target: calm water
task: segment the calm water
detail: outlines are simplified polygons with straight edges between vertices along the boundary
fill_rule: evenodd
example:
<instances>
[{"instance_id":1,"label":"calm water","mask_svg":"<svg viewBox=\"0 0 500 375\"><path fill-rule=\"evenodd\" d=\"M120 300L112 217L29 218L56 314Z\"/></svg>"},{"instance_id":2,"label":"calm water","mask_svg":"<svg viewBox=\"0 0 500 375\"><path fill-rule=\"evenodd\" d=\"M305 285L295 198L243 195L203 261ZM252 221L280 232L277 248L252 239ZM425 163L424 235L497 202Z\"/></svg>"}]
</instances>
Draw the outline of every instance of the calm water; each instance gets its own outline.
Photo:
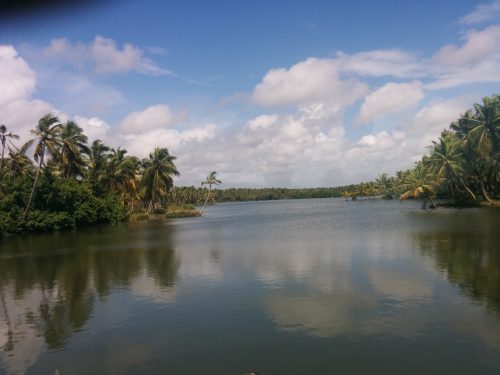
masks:
<instances>
[{"instance_id":1,"label":"calm water","mask_svg":"<svg viewBox=\"0 0 500 375\"><path fill-rule=\"evenodd\" d=\"M0 373L58 374L235 374L254 369L262 374L425 373L500 373L500 210L486 209L421 211L418 204L376 201L346 202L340 199L322 199L255 203L223 204L208 208L205 217L164 222L140 222L71 233L8 239L0 243Z\"/></svg>"}]
</instances>

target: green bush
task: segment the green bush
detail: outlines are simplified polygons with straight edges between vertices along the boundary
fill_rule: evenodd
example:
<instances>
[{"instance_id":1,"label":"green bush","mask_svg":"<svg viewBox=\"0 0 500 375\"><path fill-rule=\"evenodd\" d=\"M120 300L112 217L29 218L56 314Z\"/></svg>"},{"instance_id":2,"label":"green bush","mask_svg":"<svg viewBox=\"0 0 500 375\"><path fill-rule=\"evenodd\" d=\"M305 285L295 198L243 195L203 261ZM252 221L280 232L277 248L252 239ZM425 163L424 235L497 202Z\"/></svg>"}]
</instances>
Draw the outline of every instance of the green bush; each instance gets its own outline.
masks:
<instances>
[{"instance_id":1,"label":"green bush","mask_svg":"<svg viewBox=\"0 0 500 375\"><path fill-rule=\"evenodd\" d=\"M41 175L39 181L32 207L26 220L23 220L24 212L29 196L33 182L33 177L20 178L15 181L3 180L3 191L5 195L0 202L0 232L5 233L39 232L71 229L103 223L114 223L126 220L128 216L126 209L121 204L115 195L95 196L90 185L85 182L60 178L46 173Z\"/></svg>"}]
</instances>

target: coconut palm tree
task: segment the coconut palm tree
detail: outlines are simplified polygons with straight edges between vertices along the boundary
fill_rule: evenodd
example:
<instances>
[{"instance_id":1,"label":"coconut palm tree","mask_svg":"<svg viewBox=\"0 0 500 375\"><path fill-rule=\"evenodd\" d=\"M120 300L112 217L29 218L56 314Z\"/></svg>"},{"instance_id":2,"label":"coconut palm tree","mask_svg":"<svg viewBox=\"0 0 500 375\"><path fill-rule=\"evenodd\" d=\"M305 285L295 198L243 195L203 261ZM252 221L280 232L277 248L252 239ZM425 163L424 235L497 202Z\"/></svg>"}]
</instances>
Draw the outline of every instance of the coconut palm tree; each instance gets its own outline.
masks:
<instances>
[{"instance_id":1,"label":"coconut palm tree","mask_svg":"<svg viewBox=\"0 0 500 375\"><path fill-rule=\"evenodd\" d=\"M428 199L431 203L431 207L434 207L434 203L432 200L434 193L435 177L425 166L422 161L417 163L416 167L410 171L403 182L400 187L403 192L400 197L400 201L408 199L412 197L417 198L424 197L422 208L426 209Z\"/></svg>"},{"instance_id":2,"label":"coconut palm tree","mask_svg":"<svg viewBox=\"0 0 500 375\"><path fill-rule=\"evenodd\" d=\"M74 121L67 121L61 128L60 136L61 140L61 148L57 160L63 177L67 178L74 177L83 177L85 173L85 169L87 165L83 155L89 155L90 151L87 145L87 136L83 133L83 129L79 127Z\"/></svg>"},{"instance_id":3,"label":"coconut palm tree","mask_svg":"<svg viewBox=\"0 0 500 375\"><path fill-rule=\"evenodd\" d=\"M474 171L476 182L479 183L483 195L486 200L491 203L491 200L485 187L485 182L496 187L498 174L500 154L500 95L492 95L494 96L482 98L483 104L474 103L473 110L469 110L458 120L450 125L451 129L455 131L458 137L462 139L467 150L466 158L470 163Z\"/></svg>"},{"instance_id":4,"label":"coconut palm tree","mask_svg":"<svg viewBox=\"0 0 500 375\"><path fill-rule=\"evenodd\" d=\"M2 170L4 163L4 158L5 148L8 147L6 143L7 143L7 140L18 139L20 139L18 135L11 132L7 132L7 128L4 124L0 125L0 140L2 147L0 165L0 171Z\"/></svg>"},{"instance_id":5,"label":"coconut palm tree","mask_svg":"<svg viewBox=\"0 0 500 375\"><path fill-rule=\"evenodd\" d=\"M110 148L104 144L101 140L94 140L91 145L89 150L88 173L88 178L90 182L94 185L96 185L103 174L110 155L109 152Z\"/></svg>"},{"instance_id":6,"label":"coconut palm tree","mask_svg":"<svg viewBox=\"0 0 500 375\"><path fill-rule=\"evenodd\" d=\"M39 177L41 169L44 164L46 154L47 154L56 159L61 145L61 140L60 136L61 132L61 125L57 117L51 114L47 114L40 119L35 129L30 131L35 137L27 142L24 147L28 148L33 144L35 144L34 160L38 162L37 169L33 185L25 211L23 217L26 221L32 203Z\"/></svg>"},{"instance_id":7,"label":"coconut palm tree","mask_svg":"<svg viewBox=\"0 0 500 375\"><path fill-rule=\"evenodd\" d=\"M393 191L393 181L391 177L389 177L387 173L382 173L376 178L375 183L378 190L381 194L389 195L389 193L392 197Z\"/></svg>"},{"instance_id":8,"label":"coconut palm tree","mask_svg":"<svg viewBox=\"0 0 500 375\"><path fill-rule=\"evenodd\" d=\"M157 204L162 201L162 198L166 197L170 189L173 189L173 180L172 176L178 176L180 175L174 163L176 157L169 154L168 149L156 147L148 158L144 158L142 162L143 173L142 178L142 184L144 188L144 197L148 204L148 211L153 212L157 208Z\"/></svg>"},{"instance_id":9,"label":"coconut palm tree","mask_svg":"<svg viewBox=\"0 0 500 375\"><path fill-rule=\"evenodd\" d=\"M221 181L217 179L217 172L215 171L211 171L213 172L210 172L206 179L200 184L203 185L208 185L209 189L207 193L203 208L202 209L201 213L202 215L210 198L210 194L212 186L213 185L217 185L221 184Z\"/></svg>"},{"instance_id":10,"label":"coconut palm tree","mask_svg":"<svg viewBox=\"0 0 500 375\"><path fill-rule=\"evenodd\" d=\"M5 161L5 175L13 179L14 180L18 178L33 173L33 166L32 162L26 154L26 149L22 147L21 149L9 148L9 157Z\"/></svg>"},{"instance_id":11,"label":"coconut palm tree","mask_svg":"<svg viewBox=\"0 0 500 375\"><path fill-rule=\"evenodd\" d=\"M138 177L140 168L140 162L135 156L126 156L127 151L118 147L117 149L112 149L104 168L104 170L100 179L105 189L109 192L115 191L120 197L121 202L125 205L128 196L136 194Z\"/></svg>"},{"instance_id":12,"label":"coconut palm tree","mask_svg":"<svg viewBox=\"0 0 500 375\"><path fill-rule=\"evenodd\" d=\"M430 146L430 155L424 159L424 163L428 166L431 172L434 173L439 182L448 184L452 190L452 193L456 194L457 187L463 187L474 201L476 199L475 195L466 184L463 178L465 174L463 151L462 144L456 135L448 131L444 131L438 141L432 141L432 146Z\"/></svg>"}]
</instances>

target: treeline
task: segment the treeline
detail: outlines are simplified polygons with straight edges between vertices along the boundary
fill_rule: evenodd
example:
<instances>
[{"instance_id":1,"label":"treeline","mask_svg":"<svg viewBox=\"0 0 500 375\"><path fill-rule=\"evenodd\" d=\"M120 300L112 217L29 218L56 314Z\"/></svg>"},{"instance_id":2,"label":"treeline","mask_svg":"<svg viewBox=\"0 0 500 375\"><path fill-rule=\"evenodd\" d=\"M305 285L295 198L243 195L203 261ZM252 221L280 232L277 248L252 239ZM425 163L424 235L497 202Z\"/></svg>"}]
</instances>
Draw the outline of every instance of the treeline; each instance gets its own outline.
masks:
<instances>
[{"instance_id":1,"label":"treeline","mask_svg":"<svg viewBox=\"0 0 500 375\"><path fill-rule=\"evenodd\" d=\"M393 176L383 173L373 181L348 186L301 189L269 188L256 189L238 188L212 190L212 185L221 184L214 170L202 184L209 187L174 187L173 180L179 173L174 163L176 157L169 154L168 148L155 148L148 157L141 160L120 148L111 148L98 139L89 145L87 137L75 122L62 123L52 113L42 117L32 132L33 138L23 145L17 144L19 136L9 131L5 125L0 125L1 156L0 163L0 232L5 233L56 230L125 220L130 212L145 211L152 213L164 210L168 204L204 204L216 202L285 199L343 197L353 200L363 197L408 198L424 198L424 207L436 197L452 197L457 205L495 204L494 199L500 196L500 95L494 94L465 112L429 146L429 151L413 168L399 171Z\"/></svg>"},{"instance_id":2,"label":"treeline","mask_svg":"<svg viewBox=\"0 0 500 375\"><path fill-rule=\"evenodd\" d=\"M331 188L306 188L300 189L278 188L239 188L215 189L211 191L209 198L209 203L222 202L256 201L267 200L296 199L342 197L342 191L347 187L335 187ZM169 193L169 201L179 204L201 204L205 201L208 192L206 188L192 186L186 187L179 187L175 186Z\"/></svg>"},{"instance_id":3,"label":"treeline","mask_svg":"<svg viewBox=\"0 0 500 375\"><path fill-rule=\"evenodd\" d=\"M398 197L402 200L413 198L423 198L423 208L426 208L427 200L434 206L433 197L440 197L452 198L457 206L477 205L484 202L491 205L499 203L494 201L500 194L500 97L497 93L489 97L484 97L481 104L475 104L455 121L451 123L449 129L443 131L438 139L432 142L428 149L428 153L410 169L399 171L393 176L381 174L376 180L356 185L351 189L347 189L342 193L345 197L355 199L360 196L368 196L381 195L388 198Z\"/></svg>"},{"instance_id":4,"label":"treeline","mask_svg":"<svg viewBox=\"0 0 500 375\"><path fill-rule=\"evenodd\" d=\"M303 189L268 188L252 189L233 188L229 189L214 189L209 196L209 202L246 201L286 199L345 197L346 199L355 200L375 197L389 199L398 198L403 200L413 198L423 198L423 207L426 208L429 202L434 206L433 197L452 198L457 206L478 205L483 202L494 204L493 199L500 195L500 101L498 93L488 97L483 98L482 104L475 104L450 125L449 129L443 131L440 137L429 146L429 152L412 168L399 171L393 176L383 172L375 180L347 186ZM206 199L207 189L192 187L174 187L169 194L169 201L181 203L200 204Z\"/></svg>"},{"instance_id":5,"label":"treeline","mask_svg":"<svg viewBox=\"0 0 500 375\"><path fill-rule=\"evenodd\" d=\"M180 175L174 163L176 157L169 154L167 148L156 148L150 153L148 158L141 159L127 154L126 150L119 148L112 148L97 139L89 146L87 137L76 123L71 121L62 124L57 117L49 114L40 119L35 128L31 131L33 138L23 145L16 144L19 136L9 131L5 125L0 126L1 155L0 164L0 232L5 233L17 233L33 231L46 231L86 226L101 223L112 223L127 219L129 213L135 210L142 210L153 212L162 208L167 202L167 193L173 186L172 176Z\"/></svg>"}]
</instances>

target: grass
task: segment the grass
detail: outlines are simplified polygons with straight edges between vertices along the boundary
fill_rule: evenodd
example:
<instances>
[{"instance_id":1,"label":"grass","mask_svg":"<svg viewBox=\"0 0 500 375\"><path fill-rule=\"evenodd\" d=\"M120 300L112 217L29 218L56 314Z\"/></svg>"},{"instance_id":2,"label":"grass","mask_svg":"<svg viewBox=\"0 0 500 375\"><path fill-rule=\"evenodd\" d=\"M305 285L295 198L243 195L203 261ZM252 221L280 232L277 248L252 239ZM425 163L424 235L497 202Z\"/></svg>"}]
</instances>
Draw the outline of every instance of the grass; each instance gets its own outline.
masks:
<instances>
[{"instance_id":1,"label":"grass","mask_svg":"<svg viewBox=\"0 0 500 375\"><path fill-rule=\"evenodd\" d=\"M176 218L197 217L201 215L201 214L193 205L185 204L183 205L169 205L166 209L162 208L156 209L155 212L151 214L144 211L137 211L130 214L130 220L132 221L155 220L169 218Z\"/></svg>"}]
</instances>

